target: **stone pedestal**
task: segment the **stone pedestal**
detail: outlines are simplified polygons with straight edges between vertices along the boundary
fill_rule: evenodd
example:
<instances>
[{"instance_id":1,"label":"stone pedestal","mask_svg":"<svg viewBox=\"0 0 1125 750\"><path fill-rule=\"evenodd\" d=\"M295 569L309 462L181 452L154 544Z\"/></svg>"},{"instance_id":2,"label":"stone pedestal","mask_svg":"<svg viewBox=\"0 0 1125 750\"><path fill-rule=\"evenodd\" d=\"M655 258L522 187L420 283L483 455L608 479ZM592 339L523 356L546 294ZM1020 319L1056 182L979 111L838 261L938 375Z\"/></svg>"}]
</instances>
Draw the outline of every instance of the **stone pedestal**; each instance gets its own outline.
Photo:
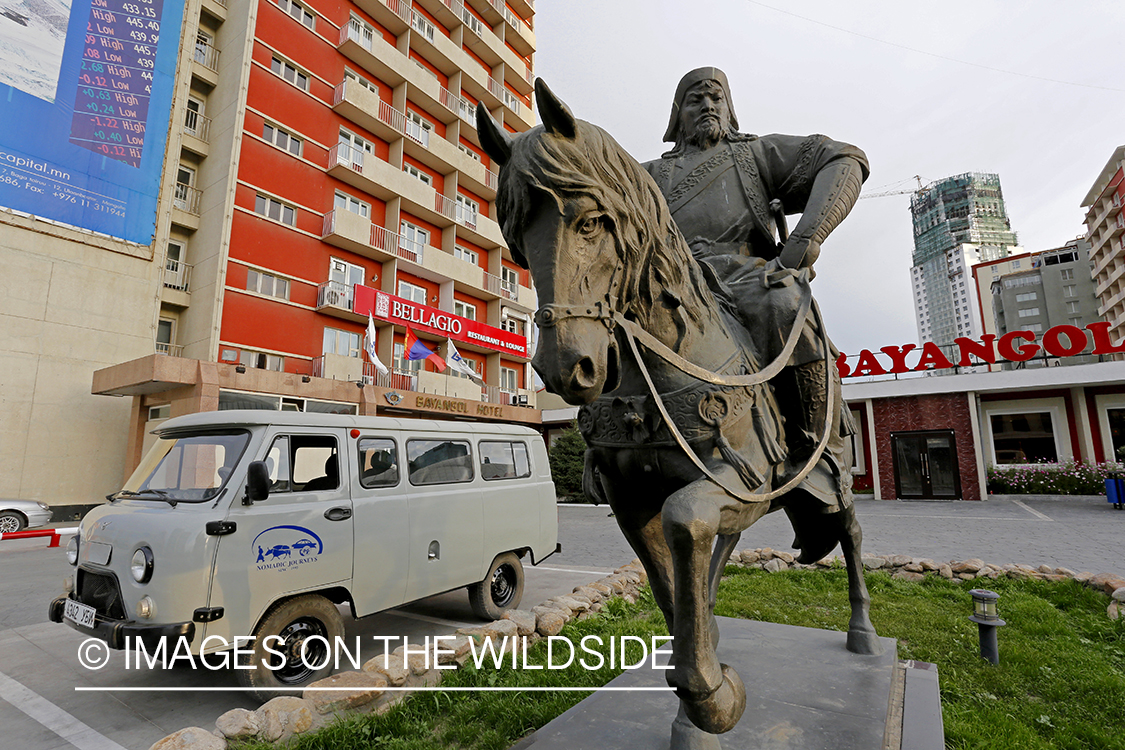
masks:
<instances>
[{"instance_id":1,"label":"stone pedestal","mask_svg":"<svg viewBox=\"0 0 1125 750\"><path fill-rule=\"evenodd\" d=\"M748 696L746 712L736 728L718 738L723 749L879 750L906 747L902 741L903 715L920 712L932 717L936 710L936 747L942 747L940 710L934 693L927 706L902 705L907 671L898 660L895 640L882 638L886 649L882 656L859 656L845 650L846 633L719 617L721 635L719 659L735 668L745 682ZM576 747L603 750L667 750L678 701L671 692L604 692L595 693L515 746L512 750L571 750ZM624 673L609 684L613 687L665 687L664 672L646 666Z\"/></svg>"}]
</instances>

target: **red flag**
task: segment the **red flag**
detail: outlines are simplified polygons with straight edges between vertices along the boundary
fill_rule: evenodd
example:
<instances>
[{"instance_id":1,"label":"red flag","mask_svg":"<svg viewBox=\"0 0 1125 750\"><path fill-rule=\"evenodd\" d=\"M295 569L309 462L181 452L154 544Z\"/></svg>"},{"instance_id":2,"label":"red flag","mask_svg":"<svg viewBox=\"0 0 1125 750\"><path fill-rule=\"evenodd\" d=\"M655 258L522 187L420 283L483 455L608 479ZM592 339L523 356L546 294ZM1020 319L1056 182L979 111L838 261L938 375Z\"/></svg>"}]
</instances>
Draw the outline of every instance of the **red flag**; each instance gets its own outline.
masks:
<instances>
[{"instance_id":1,"label":"red flag","mask_svg":"<svg viewBox=\"0 0 1125 750\"><path fill-rule=\"evenodd\" d=\"M404 349L407 360L414 361L426 359L430 360L440 373L446 369L446 362L433 350L417 338L412 329L407 326L407 332Z\"/></svg>"}]
</instances>

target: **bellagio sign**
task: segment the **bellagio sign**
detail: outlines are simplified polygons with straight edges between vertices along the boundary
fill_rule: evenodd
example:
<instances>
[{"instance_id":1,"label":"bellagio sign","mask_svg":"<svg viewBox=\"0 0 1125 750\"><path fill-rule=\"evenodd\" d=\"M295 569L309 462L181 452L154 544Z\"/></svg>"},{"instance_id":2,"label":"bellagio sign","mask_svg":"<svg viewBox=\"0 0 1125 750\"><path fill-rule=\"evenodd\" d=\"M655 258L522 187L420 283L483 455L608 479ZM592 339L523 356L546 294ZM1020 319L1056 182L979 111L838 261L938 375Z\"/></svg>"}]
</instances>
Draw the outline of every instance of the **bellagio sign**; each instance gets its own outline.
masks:
<instances>
[{"instance_id":1,"label":"bellagio sign","mask_svg":"<svg viewBox=\"0 0 1125 750\"><path fill-rule=\"evenodd\" d=\"M836 360L841 377L901 373L996 363L1000 360L1023 362L1031 359L1043 352L1052 357L1066 357L1081 354L1089 347L1091 337L1094 345L1090 354L1101 355L1125 352L1125 344L1115 346L1109 341L1109 322L1096 322L1085 326L1085 330L1074 325L1060 325L1048 329L1037 343L1035 333L1028 331L1011 331L998 338L993 334L984 334L977 340L961 337L954 340L957 351L957 361L953 362L933 341L923 344L917 361L913 366L906 364L907 355L919 348L912 343L901 347L885 346L878 350L891 360L891 368L884 367L870 350L862 350L855 365L850 367L846 362L848 354L841 354Z\"/></svg>"}]
</instances>

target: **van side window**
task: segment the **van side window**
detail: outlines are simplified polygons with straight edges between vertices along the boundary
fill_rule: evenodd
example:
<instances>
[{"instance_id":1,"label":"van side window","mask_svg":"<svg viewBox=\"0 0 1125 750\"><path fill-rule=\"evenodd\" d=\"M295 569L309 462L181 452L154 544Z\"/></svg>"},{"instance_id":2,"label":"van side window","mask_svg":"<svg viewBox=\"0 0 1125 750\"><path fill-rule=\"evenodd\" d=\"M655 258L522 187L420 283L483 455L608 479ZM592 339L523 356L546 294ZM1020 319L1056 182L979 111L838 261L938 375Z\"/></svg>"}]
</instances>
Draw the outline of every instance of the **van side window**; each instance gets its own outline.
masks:
<instances>
[{"instance_id":1,"label":"van side window","mask_svg":"<svg viewBox=\"0 0 1125 750\"><path fill-rule=\"evenodd\" d=\"M481 459L481 475L485 480L508 479L525 477L530 475L526 444L519 442L495 441L480 441L479 448Z\"/></svg>"},{"instance_id":2,"label":"van side window","mask_svg":"<svg viewBox=\"0 0 1125 750\"><path fill-rule=\"evenodd\" d=\"M274 441L265 459L271 480L270 493L286 492L290 491L290 473L288 436L279 436Z\"/></svg>"},{"instance_id":3,"label":"van side window","mask_svg":"<svg viewBox=\"0 0 1125 750\"><path fill-rule=\"evenodd\" d=\"M293 490L307 492L337 489L340 485L338 455L336 440L328 436L302 435L289 435L290 459Z\"/></svg>"},{"instance_id":4,"label":"van side window","mask_svg":"<svg viewBox=\"0 0 1125 750\"><path fill-rule=\"evenodd\" d=\"M408 440L407 445L407 453L410 483L414 485L427 485L449 483L467 482L473 479L473 468L470 444L465 441L439 440Z\"/></svg>"},{"instance_id":5,"label":"van side window","mask_svg":"<svg viewBox=\"0 0 1125 750\"><path fill-rule=\"evenodd\" d=\"M389 487L397 485L399 481L396 446L394 440L383 438L362 438L358 443L360 485L365 488Z\"/></svg>"}]
</instances>

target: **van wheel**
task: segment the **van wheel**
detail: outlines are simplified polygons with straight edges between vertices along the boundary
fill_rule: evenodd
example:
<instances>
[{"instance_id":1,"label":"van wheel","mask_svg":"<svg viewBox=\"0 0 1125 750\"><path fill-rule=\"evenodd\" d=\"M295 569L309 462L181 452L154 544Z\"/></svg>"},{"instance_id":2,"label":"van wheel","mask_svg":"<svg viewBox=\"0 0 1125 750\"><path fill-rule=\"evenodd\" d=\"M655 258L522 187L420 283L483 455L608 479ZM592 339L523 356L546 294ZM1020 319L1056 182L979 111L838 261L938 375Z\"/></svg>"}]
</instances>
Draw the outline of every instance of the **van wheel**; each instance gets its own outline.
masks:
<instances>
[{"instance_id":1,"label":"van wheel","mask_svg":"<svg viewBox=\"0 0 1125 750\"><path fill-rule=\"evenodd\" d=\"M240 684L256 697L264 702L288 692L274 692L267 689L299 687L326 677L332 672L332 646L343 633L343 621L335 605L320 595L304 595L282 602L271 609L254 632L255 639L250 664L254 665L253 669L240 668L235 670ZM302 647L311 636L319 636L327 641L328 647L319 639L311 641L305 647L302 661ZM266 649L267 644L273 652L280 652L281 656Z\"/></svg>"},{"instance_id":2,"label":"van wheel","mask_svg":"<svg viewBox=\"0 0 1125 750\"><path fill-rule=\"evenodd\" d=\"M469 586L469 597L474 614L483 619L490 620L500 619L506 610L517 608L522 598L524 583L524 573L521 561L514 553L508 552L497 556L492 563L484 580Z\"/></svg>"}]
</instances>

